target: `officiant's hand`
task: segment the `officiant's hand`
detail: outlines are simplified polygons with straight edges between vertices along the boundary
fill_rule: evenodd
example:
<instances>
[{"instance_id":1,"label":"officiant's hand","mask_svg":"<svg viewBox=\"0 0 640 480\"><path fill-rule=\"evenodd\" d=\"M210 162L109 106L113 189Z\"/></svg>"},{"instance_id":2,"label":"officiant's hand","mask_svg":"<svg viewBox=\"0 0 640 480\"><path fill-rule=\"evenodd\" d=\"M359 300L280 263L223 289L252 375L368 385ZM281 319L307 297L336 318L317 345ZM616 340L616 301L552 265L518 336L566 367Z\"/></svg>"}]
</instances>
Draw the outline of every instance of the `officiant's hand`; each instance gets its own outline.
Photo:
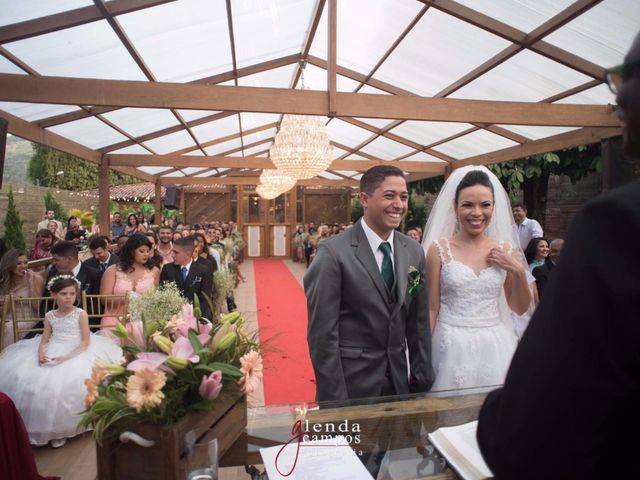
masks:
<instances>
[{"instance_id":1,"label":"officiant's hand","mask_svg":"<svg viewBox=\"0 0 640 480\"><path fill-rule=\"evenodd\" d=\"M501 247L495 247L490 250L488 257L488 261L489 265L493 265L498 267L508 272L514 273L520 273L523 269L522 264L516 260L513 256L505 252Z\"/></svg>"}]
</instances>

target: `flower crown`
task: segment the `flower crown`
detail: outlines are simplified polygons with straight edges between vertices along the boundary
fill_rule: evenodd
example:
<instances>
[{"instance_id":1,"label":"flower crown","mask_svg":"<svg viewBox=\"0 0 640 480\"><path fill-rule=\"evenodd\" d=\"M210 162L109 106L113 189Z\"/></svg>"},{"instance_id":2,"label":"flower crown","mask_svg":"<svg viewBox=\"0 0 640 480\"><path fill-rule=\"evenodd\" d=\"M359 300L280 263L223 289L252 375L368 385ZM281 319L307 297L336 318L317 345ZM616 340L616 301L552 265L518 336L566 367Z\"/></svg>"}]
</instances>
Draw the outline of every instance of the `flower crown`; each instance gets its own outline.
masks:
<instances>
[{"instance_id":1,"label":"flower crown","mask_svg":"<svg viewBox=\"0 0 640 480\"><path fill-rule=\"evenodd\" d=\"M57 275L50 279L48 283L47 284L47 288L51 293L51 290L55 283L56 283L61 280L68 279L72 279L77 285L79 289L81 287L81 283L77 279L75 276L67 274L60 274L62 275Z\"/></svg>"}]
</instances>

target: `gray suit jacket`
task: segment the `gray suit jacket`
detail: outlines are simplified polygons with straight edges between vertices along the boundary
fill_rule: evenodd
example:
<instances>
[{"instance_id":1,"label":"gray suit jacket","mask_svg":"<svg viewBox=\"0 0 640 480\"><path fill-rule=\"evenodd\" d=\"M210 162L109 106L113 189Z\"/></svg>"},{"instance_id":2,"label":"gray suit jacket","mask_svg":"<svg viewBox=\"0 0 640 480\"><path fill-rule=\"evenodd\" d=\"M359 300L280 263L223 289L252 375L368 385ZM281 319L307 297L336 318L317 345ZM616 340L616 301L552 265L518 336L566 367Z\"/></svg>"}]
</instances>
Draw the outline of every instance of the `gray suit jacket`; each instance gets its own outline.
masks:
<instances>
[{"instance_id":1,"label":"gray suit jacket","mask_svg":"<svg viewBox=\"0 0 640 480\"><path fill-rule=\"evenodd\" d=\"M422 248L417 242L398 232L394 232L394 261L397 300L395 304L391 301L373 253L359 221L352 228L333 238L320 243L316 257L303 278L308 308L308 342L317 385L316 400L340 400L379 396L389 375L397 394L428 391L434 379L431 363L431 339L429 323L426 281L421 284L413 296L408 294L408 274L410 265L419 270L423 279L425 272L425 256ZM409 380L405 350L408 346L412 377Z\"/></svg>"}]
</instances>

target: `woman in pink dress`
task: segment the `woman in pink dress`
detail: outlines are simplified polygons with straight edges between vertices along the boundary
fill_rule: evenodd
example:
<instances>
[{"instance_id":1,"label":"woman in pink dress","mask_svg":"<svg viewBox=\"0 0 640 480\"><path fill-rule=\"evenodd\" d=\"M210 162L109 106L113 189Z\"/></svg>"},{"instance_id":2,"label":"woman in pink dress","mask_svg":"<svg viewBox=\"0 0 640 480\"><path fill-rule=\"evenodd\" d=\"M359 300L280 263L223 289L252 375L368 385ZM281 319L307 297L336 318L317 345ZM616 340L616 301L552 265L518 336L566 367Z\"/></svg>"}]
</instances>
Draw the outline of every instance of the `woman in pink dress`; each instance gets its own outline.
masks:
<instances>
[{"instance_id":1,"label":"woman in pink dress","mask_svg":"<svg viewBox=\"0 0 640 480\"><path fill-rule=\"evenodd\" d=\"M151 243L144 234L133 234L127 241L121 251L119 263L108 267L102 277L100 295L120 295L132 292L145 293L159 284L160 270L150 262ZM119 316L123 310L122 306L107 309L101 321L101 329L109 331L113 329L119 321Z\"/></svg>"}]
</instances>

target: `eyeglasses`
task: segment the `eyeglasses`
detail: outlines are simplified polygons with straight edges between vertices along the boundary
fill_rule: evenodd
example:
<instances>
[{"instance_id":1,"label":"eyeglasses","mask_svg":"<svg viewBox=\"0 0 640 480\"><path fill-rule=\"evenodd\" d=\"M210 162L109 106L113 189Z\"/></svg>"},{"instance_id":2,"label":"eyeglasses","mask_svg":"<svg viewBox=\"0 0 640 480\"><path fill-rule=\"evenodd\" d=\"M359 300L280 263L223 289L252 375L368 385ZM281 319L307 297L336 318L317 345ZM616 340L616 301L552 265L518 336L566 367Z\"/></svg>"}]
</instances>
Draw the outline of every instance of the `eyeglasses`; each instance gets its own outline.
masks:
<instances>
[{"instance_id":1,"label":"eyeglasses","mask_svg":"<svg viewBox=\"0 0 640 480\"><path fill-rule=\"evenodd\" d=\"M619 92L623 84L627 81L639 70L640 64L640 59L638 61L627 63L605 70L605 77L611 92L617 95Z\"/></svg>"}]
</instances>

